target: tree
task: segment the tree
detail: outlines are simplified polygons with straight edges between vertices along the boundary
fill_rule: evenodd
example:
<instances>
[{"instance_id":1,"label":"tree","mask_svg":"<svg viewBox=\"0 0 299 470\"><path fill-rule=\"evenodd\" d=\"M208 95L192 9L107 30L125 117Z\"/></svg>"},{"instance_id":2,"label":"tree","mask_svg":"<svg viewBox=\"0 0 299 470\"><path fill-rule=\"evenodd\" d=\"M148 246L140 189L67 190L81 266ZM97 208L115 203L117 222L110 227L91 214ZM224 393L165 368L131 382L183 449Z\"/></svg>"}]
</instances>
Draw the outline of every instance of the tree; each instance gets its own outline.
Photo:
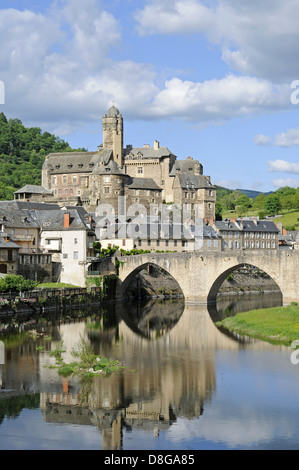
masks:
<instances>
[{"instance_id":1,"label":"tree","mask_svg":"<svg viewBox=\"0 0 299 470\"><path fill-rule=\"evenodd\" d=\"M273 216L277 214L281 208L281 205L279 197L276 195L275 194L268 196L268 197L265 204L265 210L268 215Z\"/></svg>"}]
</instances>

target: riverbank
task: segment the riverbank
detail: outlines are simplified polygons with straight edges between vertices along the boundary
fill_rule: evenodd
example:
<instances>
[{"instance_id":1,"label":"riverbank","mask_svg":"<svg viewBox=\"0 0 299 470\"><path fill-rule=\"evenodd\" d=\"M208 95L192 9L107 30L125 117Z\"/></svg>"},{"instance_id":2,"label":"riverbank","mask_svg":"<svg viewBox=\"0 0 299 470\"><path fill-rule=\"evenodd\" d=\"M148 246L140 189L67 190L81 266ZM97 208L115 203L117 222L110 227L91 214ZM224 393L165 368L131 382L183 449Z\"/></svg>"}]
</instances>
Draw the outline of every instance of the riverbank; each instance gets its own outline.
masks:
<instances>
[{"instance_id":1,"label":"riverbank","mask_svg":"<svg viewBox=\"0 0 299 470\"><path fill-rule=\"evenodd\" d=\"M248 312L240 313L232 317L229 317L219 322L216 322L216 326L225 331L237 336L246 336L275 344L290 346L292 342L299 339L299 306L295 302L287 306L254 310Z\"/></svg>"}]
</instances>

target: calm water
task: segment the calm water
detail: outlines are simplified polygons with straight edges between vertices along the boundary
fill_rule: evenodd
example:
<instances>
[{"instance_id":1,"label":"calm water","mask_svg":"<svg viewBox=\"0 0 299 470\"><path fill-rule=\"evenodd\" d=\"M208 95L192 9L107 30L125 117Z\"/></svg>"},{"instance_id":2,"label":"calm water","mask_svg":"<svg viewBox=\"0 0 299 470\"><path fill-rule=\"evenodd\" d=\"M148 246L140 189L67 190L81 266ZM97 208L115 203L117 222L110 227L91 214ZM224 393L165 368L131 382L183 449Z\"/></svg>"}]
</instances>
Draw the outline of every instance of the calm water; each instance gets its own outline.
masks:
<instances>
[{"instance_id":1,"label":"calm water","mask_svg":"<svg viewBox=\"0 0 299 470\"><path fill-rule=\"evenodd\" d=\"M257 301L247 295L244 301L226 297L219 302L217 310L197 305L186 305L182 302L150 302L145 305L119 305L90 314L86 317L61 321L54 319L3 330L0 337L6 347L0 351L0 450L73 450L102 450L106 449L139 450L262 449L299 449L299 366L292 365L290 359L291 349L254 341L238 341L219 331L212 320L250 308ZM83 384L77 379L64 379L48 366L56 362L48 351L56 349L62 340L66 350L65 361L72 362L71 349L83 339L89 340L97 354L121 361L125 368L108 378L98 377ZM264 296L258 300L265 306L277 302L272 294L269 300ZM30 329L45 333L36 339L27 334ZM45 346L41 352L38 346Z\"/></svg>"}]
</instances>

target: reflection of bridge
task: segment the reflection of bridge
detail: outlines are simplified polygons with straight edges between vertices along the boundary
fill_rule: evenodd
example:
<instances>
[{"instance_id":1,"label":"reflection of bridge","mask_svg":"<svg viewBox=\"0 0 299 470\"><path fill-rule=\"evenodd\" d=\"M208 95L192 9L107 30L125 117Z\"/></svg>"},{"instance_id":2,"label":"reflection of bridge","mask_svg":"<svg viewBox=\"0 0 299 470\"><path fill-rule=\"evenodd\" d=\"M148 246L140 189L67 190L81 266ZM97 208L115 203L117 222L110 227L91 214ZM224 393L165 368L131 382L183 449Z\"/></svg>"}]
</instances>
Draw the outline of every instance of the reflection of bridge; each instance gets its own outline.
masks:
<instances>
[{"instance_id":1,"label":"reflection of bridge","mask_svg":"<svg viewBox=\"0 0 299 470\"><path fill-rule=\"evenodd\" d=\"M186 302L206 303L215 301L219 288L229 274L244 264L255 266L268 274L276 283L280 289L285 303L299 300L299 278L298 274L299 262L299 250L282 251L266 250L262 251L242 251L223 252L215 253L210 252L174 253L156 253L122 257L119 272L119 283L117 296L119 300L125 297L127 289L134 277L145 267L149 264L153 264L162 268L170 274L179 284L185 297Z\"/></svg>"}]
</instances>

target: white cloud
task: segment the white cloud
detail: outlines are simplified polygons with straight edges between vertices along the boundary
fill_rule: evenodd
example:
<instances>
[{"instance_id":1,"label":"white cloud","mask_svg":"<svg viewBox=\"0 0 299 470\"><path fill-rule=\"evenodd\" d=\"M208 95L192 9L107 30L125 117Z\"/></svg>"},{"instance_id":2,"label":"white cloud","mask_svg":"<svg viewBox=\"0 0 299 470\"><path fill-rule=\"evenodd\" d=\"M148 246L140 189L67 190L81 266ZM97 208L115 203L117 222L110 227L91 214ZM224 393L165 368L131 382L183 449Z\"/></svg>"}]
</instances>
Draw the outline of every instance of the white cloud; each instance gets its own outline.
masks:
<instances>
[{"instance_id":1,"label":"white cloud","mask_svg":"<svg viewBox=\"0 0 299 470\"><path fill-rule=\"evenodd\" d=\"M299 144L299 129L289 129L288 131L277 135L275 139L275 144L276 146L285 147L298 146Z\"/></svg>"},{"instance_id":2,"label":"white cloud","mask_svg":"<svg viewBox=\"0 0 299 470\"><path fill-rule=\"evenodd\" d=\"M202 82L183 81L177 77L165 82L165 88L156 95L149 109L151 114L161 116L187 116L190 120L195 119L209 121L216 121L257 113L257 114L282 109L286 104L288 100L288 88L283 85L279 87L273 86L270 82L252 77L243 77L232 75L221 79Z\"/></svg>"},{"instance_id":3,"label":"white cloud","mask_svg":"<svg viewBox=\"0 0 299 470\"><path fill-rule=\"evenodd\" d=\"M279 188L287 186L295 188L299 187L299 179L294 179L290 178L286 179L280 178L281 179L276 179L272 181L272 185L277 188Z\"/></svg>"},{"instance_id":4,"label":"white cloud","mask_svg":"<svg viewBox=\"0 0 299 470\"><path fill-rule=\"evenodd\" d=\"M268 161L268 163L269 171L274 172L283 172L290 173L299 174L299 163L292 163L287 161L281 160L277 160L273 161Z\"/></svg>"},{"instance_id":5,"label":"white cloud","mask_svg":"<svg viewBox=\"0 0 299 470\"><path fill-rule=\"evenodd\" d=\"M256 145L261 146L267 145L269 144L271 140L270 137L267 136L263 134L259 134L255 136L254 141Z\"/></svg>"},{"instance_id":6,"label":"white cloud","mask_svg":"<svg viewBox=\"0 0 299 470\"><path fill-rule=\"evenodd\" d=\"M138 22L138 30L140 34L165 34L201 32L213 43L221 47L224 60L234 69L245 74L251 74L275 81L289 81L299 78L299 64L296 60L299 37L299 31L297 21L299 14L299 4L297 0L252 0L248 2L241 0L216 0L212 2L206 2L202 0L152 0L143 9L136 12L136 18Z\"/></svg>"},{"instance_id":7,"label":"white cloud","mask_svg":"<svg viewBox=\"0 0 299 470\"><path fill-rule=\"evenodd\" d=\"M270 81L250 76L230 75L224 78L206 81L184 81L175 76L164 82L152 65L139 63L129 60L111 60L110 49L119 46L122 40L120 24L112 14L100 7L101 3L95 0L67 0L63 1L57 0L45 14L9 9L0 11L0 42L6 46L0 49L0 78L5 84L6 108L12 116L31 122L38 122L49 130L55 129L76 130L85 121L100 119L99 112L114 103L127 118L155 119L164 118L181 118L204 123L220 123L232 118L283 110L291 107L289 85L273 85ZM194 0L163 0L149 4L139 15L140 26L148 28L151 23L153 31L167 26L169 31L202 28L207 34L211 27L215 40L225 36L221 28L227 28L220 19L220 7L223 11L224 19L230 14L235 20L235 31L231 35L238 37L237 14L241 8L238 0L231 5L232 0L223 1L214 9Z\"/></svg>"}]
</instances>

